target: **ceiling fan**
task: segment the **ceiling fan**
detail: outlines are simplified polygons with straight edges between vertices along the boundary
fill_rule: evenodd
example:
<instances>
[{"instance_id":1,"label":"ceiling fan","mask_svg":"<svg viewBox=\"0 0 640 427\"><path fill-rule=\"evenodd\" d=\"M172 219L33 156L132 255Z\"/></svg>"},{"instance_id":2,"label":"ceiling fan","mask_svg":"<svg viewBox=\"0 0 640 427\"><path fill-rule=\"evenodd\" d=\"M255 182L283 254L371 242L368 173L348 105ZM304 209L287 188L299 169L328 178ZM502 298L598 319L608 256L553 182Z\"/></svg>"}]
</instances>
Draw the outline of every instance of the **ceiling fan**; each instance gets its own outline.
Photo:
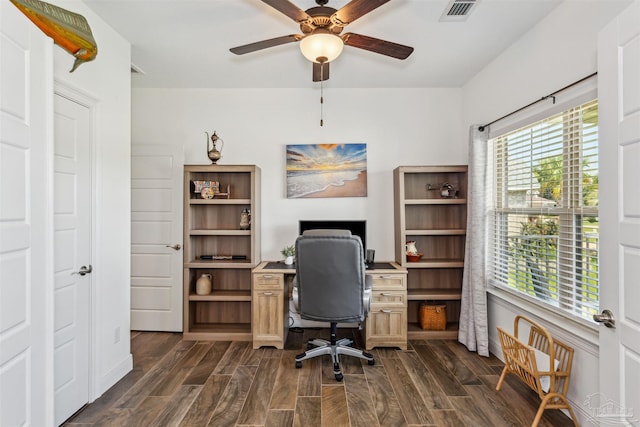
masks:
<instances>
[{"instance_id":1,"label":"ceiling fan","mask_svg":"<svg viewBox=\"0 0 640 427\"><path fill-rule=\"evenodd\" d=\"M261 0L265 3L279 11L299 24L302 34L292 34L265 40L236 47L229 49L234 54L241 55L276 46L299 41L303 55L313 63L313 81L321 81L329 79L329 63L340 54L344 45L355 47L402 60L407 58L413 51L413 47L403 45L363 35L352 33L341 34L345 26L391 0L352 0L339 10L326 6L328 0L315 0L318 5L303 11L288 0Z\"/></svg>"}]
</instances>

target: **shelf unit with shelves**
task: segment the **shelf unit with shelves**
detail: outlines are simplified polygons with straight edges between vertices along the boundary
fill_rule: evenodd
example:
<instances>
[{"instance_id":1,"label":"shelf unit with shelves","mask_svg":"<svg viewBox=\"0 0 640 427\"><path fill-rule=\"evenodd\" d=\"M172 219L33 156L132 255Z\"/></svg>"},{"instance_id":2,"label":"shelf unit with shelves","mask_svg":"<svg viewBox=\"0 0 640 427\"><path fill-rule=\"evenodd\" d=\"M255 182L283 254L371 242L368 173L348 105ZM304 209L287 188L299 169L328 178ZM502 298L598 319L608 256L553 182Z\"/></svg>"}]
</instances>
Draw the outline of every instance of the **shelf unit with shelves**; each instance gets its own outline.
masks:
<instances>
[{"instance_id":1,"label":"shelf unit with shelves","mask_svg":"<svg viewBox=\"0 0 640 427\"><path fill-rule=\"evenodd\" d=\"M408 326L407 331L408 339L449 339L457 337L459 316L466 233L467 207L467 165L457 166L401 166L394 169L395 258L397 262L407 269ZM419 308L421 303L427 301L446 305L447 323L446 329L442 331L420 329L419 320ZM416 247L423 256L418 262L407 262L405 244L409 241L414 241ZM451 185L455 190L455 197L442 197L441 190L445 183Z\"/></svg>"},{"instance_id":2,"label":"shelf unit with shelves","mask_svg":"<svg viewBox=\"0 0 640 427\"><path fill-rule=\"evenodd\" d=\"M184 274L183 278L184 298L184 313L183 330L184 340L251 340L251 271L260 261L259 249L260 245L260 169L254 165L184 165ZM194 181L217 181L222 188L229 189L223 198L207 198L194 190ZM195 289L196 280L203 274L211 274L213 291L207 295L197 295ZM252 219L250 228L245 230L240 228L240 217L244 209L251 212Z\"/></svg>"}]
</instances>

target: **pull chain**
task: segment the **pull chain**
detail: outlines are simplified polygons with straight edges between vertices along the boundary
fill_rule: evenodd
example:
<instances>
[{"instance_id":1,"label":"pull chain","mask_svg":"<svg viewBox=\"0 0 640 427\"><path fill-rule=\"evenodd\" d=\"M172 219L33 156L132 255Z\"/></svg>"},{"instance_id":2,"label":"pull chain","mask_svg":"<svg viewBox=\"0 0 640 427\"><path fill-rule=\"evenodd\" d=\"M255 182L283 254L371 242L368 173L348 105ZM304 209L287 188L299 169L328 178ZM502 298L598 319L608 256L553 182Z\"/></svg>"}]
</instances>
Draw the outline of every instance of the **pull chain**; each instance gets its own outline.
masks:
<instances>
[{"instance_id":1,"label":"pull chain","mask_svg":"<svg viewBox=\"0 0 640 427\"><path fill-rule=\"evenodd\" d=\"M320 73L321 87L320 108L320 116L321 116L320 121L320 125L322 128L323 124L323 102L324 104L323 95L323 84L324 78L323 74L324 68L324 63L321 63Z\"/></svg>"}]
</instances>

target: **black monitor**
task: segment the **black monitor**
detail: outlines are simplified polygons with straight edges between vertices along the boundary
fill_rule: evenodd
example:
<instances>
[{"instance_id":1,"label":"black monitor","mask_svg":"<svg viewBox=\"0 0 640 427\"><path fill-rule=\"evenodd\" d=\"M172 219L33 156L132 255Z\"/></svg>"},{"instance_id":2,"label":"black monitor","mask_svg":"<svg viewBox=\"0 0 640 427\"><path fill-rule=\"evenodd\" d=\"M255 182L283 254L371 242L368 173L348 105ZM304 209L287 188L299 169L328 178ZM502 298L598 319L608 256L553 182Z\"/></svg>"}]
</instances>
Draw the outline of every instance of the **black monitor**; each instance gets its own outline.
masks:
<instances>
[{"instance_id":1,"label":"black monitor","mask_svg":"<svg viewBox=\"0 0 640 427\"><path fill-rule=\"evenodd\" d=\"M299 235L302 235L304 231L314 229L332 229L349 230L351 234L357 236L361 239L364 251L366 248L366 220L299 220Z\"/></svg>"}]
</instances>

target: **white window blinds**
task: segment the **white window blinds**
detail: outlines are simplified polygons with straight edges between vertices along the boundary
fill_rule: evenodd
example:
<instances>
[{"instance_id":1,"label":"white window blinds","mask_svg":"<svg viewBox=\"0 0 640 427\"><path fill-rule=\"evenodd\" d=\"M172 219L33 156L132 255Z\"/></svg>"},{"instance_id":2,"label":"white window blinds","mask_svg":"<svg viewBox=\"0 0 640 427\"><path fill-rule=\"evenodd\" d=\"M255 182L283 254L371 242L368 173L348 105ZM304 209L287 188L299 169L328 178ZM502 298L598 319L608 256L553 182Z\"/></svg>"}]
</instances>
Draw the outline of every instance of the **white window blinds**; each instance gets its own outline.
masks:
<instances>
[{"instance_id":1,"label":"white window blinds","mask_svg":"<svg viewBox=\"0 0 640 427\"><path fill-rule=\"evenodd\" d=\"M599 307L598 274L598 116L597 101L592 101L527 126L492 139L493 161L494 202L489 223L489 277L492 284L512 290L576 316L590 319Z\"/></svg>"}]
</instances>

